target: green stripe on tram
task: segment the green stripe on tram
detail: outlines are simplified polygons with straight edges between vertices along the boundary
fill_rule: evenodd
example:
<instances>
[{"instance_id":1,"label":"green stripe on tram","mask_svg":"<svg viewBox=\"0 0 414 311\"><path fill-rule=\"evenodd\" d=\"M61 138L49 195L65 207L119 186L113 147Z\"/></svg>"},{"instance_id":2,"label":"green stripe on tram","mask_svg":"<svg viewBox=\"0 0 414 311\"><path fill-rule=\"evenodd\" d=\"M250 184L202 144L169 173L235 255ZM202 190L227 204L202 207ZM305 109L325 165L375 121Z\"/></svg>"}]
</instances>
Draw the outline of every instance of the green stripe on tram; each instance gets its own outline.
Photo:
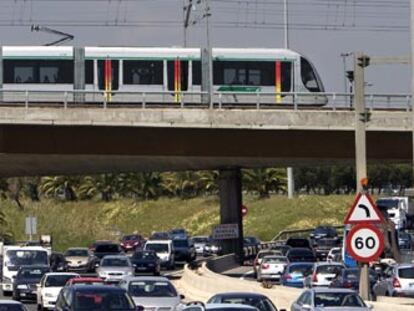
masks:
<instances>
[{"instance_id":1,"label":"green stripe on tram","mask_svg":"<svg viewBox=\"0 0 414 311\"><path fill-rule=\"evenodd\" d=\"M227 86L220 86L218 89L219 92L239 92L252 93L261 91L261 87L251 86L231 86L225 85Z\"/></svg>"}]
</instances>

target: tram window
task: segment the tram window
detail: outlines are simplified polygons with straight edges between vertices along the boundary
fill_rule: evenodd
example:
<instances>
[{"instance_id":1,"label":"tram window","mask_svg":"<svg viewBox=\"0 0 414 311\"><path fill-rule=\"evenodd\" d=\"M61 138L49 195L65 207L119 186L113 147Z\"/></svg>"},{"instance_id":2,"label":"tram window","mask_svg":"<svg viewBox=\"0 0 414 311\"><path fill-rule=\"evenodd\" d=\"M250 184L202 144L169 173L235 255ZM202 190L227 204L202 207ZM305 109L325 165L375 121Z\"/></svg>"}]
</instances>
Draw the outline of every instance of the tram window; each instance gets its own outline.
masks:
<instances>
[{"instance_id":1,"label":"tram window","mask_svg":"<svg viewBox=\"0 0 414 311\"><path fill-rule=\"evenodd\" d=\"M311 92L320 92L321 90L319 86L317 77L314 70L312 66L305 58L301 57L301 76L303 84L307 90L308 89Z\"/></svg>"},{"instance_id":2,"label":"tram window","mask_svg":"<svg viewBox=\"0 0 414 311\"><path fill-rule=\"evenodd\" d=\"M186 91L188 88L188 61L181 61L181 91ZM174 90L174 80L175 76L174 72L175 68L175 61L169 61L167 62L168 74L168 89L170 90Z\"/></svg>"},{"instance_id":3,"label":"tram window","mask_svg":"<svg viewBox=\"0 0 414 311\"><path fill-rule=\"evenodd\" d=\"M93 71L94 73L93 66L93 60L86 60L85 63L85 84L92 84L94 83L93 76Z\"/></svg>"},{"instance_id":4,"label":"tram window","mask_svg":"<svg viewBox=\"0 0 414 311\"><path fill-rule=\"evenodd\" d=\"M214 85L242 85L265 86L275 86L275 62L269 61L214 61ZM291 89L292 63L290 62L281 62L281 69L282 91L288 93Z\"/></svg>"},{"instance_id":5,"label":"tram window","mask_svg":"<svg viewBox=\"0 0 414 311\"><path fill-rule=\"evenodd\" d=\"M202 78L201 77L201 61L192 61L192 84L195 85L201 85Z\"/></svg>"},{"instance_id":6,"label":"tram window","mask_svg":"<svg viewBox=\"0 0 414 311\"><path fill-rule=\"evenodd\" d=\"M125 60L123 63L123 78L124 84L129 84L158 85L163 85L163 61L135 61Z\"/></svg>"},{"instance_id":7,"label":"tram window","mask_svg":"<svg viewBox=\"0 0 414 311\"><path fill-rule=\"evenodd\" d=\"M4 60L4 83L53 83L55 84L60 83L73 83L73 62L69 60Z\"/></svg>"}]
</instances>

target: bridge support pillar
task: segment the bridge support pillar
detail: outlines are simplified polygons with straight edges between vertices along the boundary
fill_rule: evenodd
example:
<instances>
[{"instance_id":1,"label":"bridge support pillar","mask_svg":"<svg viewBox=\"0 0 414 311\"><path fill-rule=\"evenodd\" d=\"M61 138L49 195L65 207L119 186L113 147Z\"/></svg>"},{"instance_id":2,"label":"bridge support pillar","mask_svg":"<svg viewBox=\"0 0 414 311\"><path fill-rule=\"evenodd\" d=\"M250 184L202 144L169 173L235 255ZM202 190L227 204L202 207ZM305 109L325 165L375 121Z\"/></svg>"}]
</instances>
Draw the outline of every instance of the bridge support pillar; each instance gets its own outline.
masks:
<instances>
[{"instance_id":1,"label":"bridge support pillar","mask_svg":"<svg viewBox=\"0 0 414 311\"><path fill-rule=\"evenodd\" d=\"M241 208L242 204L242 191L241 172L239 168L220 170L219 175L220 212L220 224L238 224L238 239L229 239L221 240L221 245L223 254L235 253L241 263L244 257L243 246L243 228Z\"/></svg>"}]
</instances>

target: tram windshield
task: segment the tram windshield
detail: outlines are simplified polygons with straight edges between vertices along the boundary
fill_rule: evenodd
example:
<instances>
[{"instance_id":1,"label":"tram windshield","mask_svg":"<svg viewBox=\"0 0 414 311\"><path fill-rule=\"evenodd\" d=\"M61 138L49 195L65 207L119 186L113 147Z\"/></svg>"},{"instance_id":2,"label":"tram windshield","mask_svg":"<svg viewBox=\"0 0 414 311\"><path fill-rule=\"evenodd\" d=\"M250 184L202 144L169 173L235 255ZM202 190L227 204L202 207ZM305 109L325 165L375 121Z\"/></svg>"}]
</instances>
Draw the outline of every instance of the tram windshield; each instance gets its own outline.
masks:
<instances>
[{"instance_id":1,"label":"tram windshield","mask_svg":"<svg viewBox=\"0 0 414 311\"><path fill-rule=\"evenodd\" d=\"M303 84L308 91L313 92L324 92L324 89L320 78L318 74L313 66L309 61L302 57L301 58L301 76Z\"/></svg>"}]
</instances>

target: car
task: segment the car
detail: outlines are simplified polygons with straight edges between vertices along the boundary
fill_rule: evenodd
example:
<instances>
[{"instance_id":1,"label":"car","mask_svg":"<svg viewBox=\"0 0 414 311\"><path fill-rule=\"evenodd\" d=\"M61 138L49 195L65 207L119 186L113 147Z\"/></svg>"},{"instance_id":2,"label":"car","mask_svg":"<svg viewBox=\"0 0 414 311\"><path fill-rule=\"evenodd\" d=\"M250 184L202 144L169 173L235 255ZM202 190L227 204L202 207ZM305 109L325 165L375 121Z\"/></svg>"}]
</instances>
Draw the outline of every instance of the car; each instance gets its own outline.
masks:
<instances>
[{"instance_id":1,"label":"car","mask_svg":"<svg viewBox=\"0 0 414 311\"><path fill-rule=\"evenodd\" d=\"M68 265L66 260L63 254L61 253L56 252L52 252L49 258L50 264L50 268L51 272L63 272L67 271Z\"/></svg>"},{"instance_id":2,"label":"car","mask_svg":"<svg viewBox=\"0 0 414 311\"><path fill-rule=\"evenodd\" d=\"M364 302L360 296L355 291L348 289L313 288L315 289L305 290L291 306L291 311L301 311L305 310L310 311L317 311L332 310L338 311L342 310L347 311L351 310L354 311L367 311L372 310Z\"/></svg>"},{"instance_id":3,"label":"car","mask_svg":"<svg viewBox=\"0 0 414 311\"><path fill-rule=\"evenodd\" d=\"M62 290L57 299L55 311L83 311L87 310L124 311L137 311L136 307L132 299L126 291L126 290L115 286L93 285L70 285L72 286L67 286Z\"/></svg>"},{"instance_id":4,"label":"car","mask_svg":"<svg viewBox=\"0 0 414 311\"><path fill-rule=\"evenodd\" d=\"M340 263L330 262L319 262L314 264L312 275L307 276L304 281L305 286L309 287L324 286L329 286L332 280L345 268L344 264Z\"/></svg>"},{"instance_id":5,"label":"car","mask_svg":"<svg viewBox=\"0 0 414 311\"><path fill-rule=\"evenodd\" d=\"M282 274L283 274L284 270L288 263L287 257L283 256L268 255L264 257L258 269L257 276L257 281L261 282L262 281L272 280L273 281L280 282Z\"/></svg>"},{"instance_id":6,"label":"car","mask_svg":"<svg viewBox=\"0 0 414 311\"><path fill-rule=\"evenodd\" d=\"M172 238L171 234L168 232L153 232L149 239L150 240L171 240Z\"/></svg>"},{"instance_id":7,"label":"car","mask_svg":"<svg viewBox=\"0 0 414 311\"><path fill-rule=\"evenodd\" d=\"M304 288L304 281L306 277L312 274L313 270L314 262L296 262L288 264L282 276L282 285L285 286L300 288Z\"/></svg>"},{"instance_id":8,"label":"car","mask_svg":"<svg viewBox=\"0 0 414 311\"><path fill-rule=\"evenodd\" d=\"M327 257L331 249L340 245L340 240L337 238L321 238L317 240L316 240L313 248L317 259L322 261L327 260Z\"/></svg>"},{"instance_id":9,"label":"car","mask_svg":"<svg viewBox=\"0 0 414 311\"><path fill-rule=\"evenodd\" d=\"M414 264L398 264L388 268L384 271L384 275L374 286L374 291L375 295L380 296L387 296L410 297L414 297Z\"/></svg>"},{"instance_id":10,"label":"car","mask_svg":"<svg viewBox=\"0 0 414 311\"><path fill-rule=\"evenodd\" d=\"M37 291L37 306L38 310L53 309L55 308L56 301L59 294L61 290L66 284L69 279L76 277L80 277L80 275L76 273L60 272L49 272L44 275L40 282L40 286L38 286Z\"/></svg>"},{"instance_id":11,"label":"car","mask_svg":"<svg viewBox=\"0 0 414 311\"><path fill-rule=\"evenodd\" d=\"M179 294L172 283L166 277L142 276L137 277L128 277L122 280L119 284L119 286L127 291L132 298L136 306L144 309L145 310L167 310L177 310L181 305L182 300L184 296Z\"/></svg>"},{"instance_id":12,"label":"car","mask_svg":"<svg viewBox=\"0 0 414 311\"><path fill-rule=\"evenodd\" d=\"M257 276L257 273L258 269L262 262L262 260L265 256L276 255L282 255L282 253L278 251L274 250L260 250L257 254L253 262L253 268L255 276Z\"/></svg>"},{"instance_id":13,"label":"car","mask_svg":"<svg viewBox=\"0 0 414 311\"><path fill-rule=\"evenodd\" d=\"M172 241L174 248L174 258L176 262L179 261L183 261L190 262L196 259L196 253L193 241L191 239L181 236L176 236Z\"/></svg>"},{"instance_id":14,"label":"car","mask_svg":"<svg viewBox=\"0 0 414 311\"><path fill-rule=\"evenodd\" d=\"M278 311L277 307L273 303L268 297L262 294L251 292L225 292L216 294L208 299L207 304L229 304L244 305L248 305L256 308L261 311Z\"/></svg>"},{"instance_id":15,"label":"car","mask_svg":"<svg viewBox=\"0 0 414 311\"><path fill-rule=\"evenodd\" d=\"M261 242L257 237L251 236L245 236L243 240L243 246L246 247L255 247L257 248L261 243Z\"/></svg>"},{"instance_id":16,"label":"car","mask_svg":"<svg viewBox=\"0 0 414 311\"><path fill-rule=\"evenodd\" d=\"M89 250L93 252L95 252L97 246L101 244L105 244L112 243L112 241L108 240L98 240L94 242L89 246Z\"/></svg>"},{"instance_id":17,"label":"car","mask_svg":"<svg viewBox=\"0 0 414 311\"><path fill-rule=\"evenodd\" d=\"M332 226L322 225L324 226L320 226L316 227L310 235L310 239L316 241L319 239L324 238L334 238L332 239L338 238L338 234L335 228Z\"/></svg>"},{"instance_id":18,"label":"car","mask_svg":"<svg viewBox=\"0 0 414 311\"><path fill-rule=\"evenodd\" d=\"M289 238L286 242L286 245L291 247L292 248L306 248L312 250L312 244L309 239L305 238L299 238L291 237L293 238Z\"/></svg>"},{"instance_id":19,"label":"car","mask_svg":"<svg viewBox=\"0 0 414 311\"><path fill-rule=\"evenodd\" d=\"M280 251L283 256L287 256L286 255L289 249L291 249L291 247L287 245L277 245L273 246L269 249L276 251Z\"/></svg>"},{"instance_id":20,"label":"car","mask_svg":"<svg viewBox=\"0 0 414 311\"><path fill-rule=\"evenodd\" d=\"M211 237L205 246L203 255L206 256L217 255L221 255L222 253L222 248L219 241L213 239Z\"/></svg>"},{"instance_id":21,"label":"car","mask_svg":"<svg viewBox=\"0 0 414 311\"><path fill-rule=\"evenodd\" d=\"M172 240L148 240L144 246L144 250L150 250L155 251L155 252L160 259L162 268L163 267L165 267L170 269L174 269L175 267L175 258L174 251L175 253L174 246Z\"/></svg>"},{"instance_id":22,"label":"car","mask_svg":"<svg viewBox=\"0 0 414 311\"><path fill-rule=\"evenodd\" d=\"M102 285L104 284L104 280L102 278L96 277L79 277L75 278L72 278L68 280L65 286L78 285Z\"/></svg>"},{"instance_id":23,"label":"car","mask_svg":"<svg viewBox=\"0 0 414 311\"><path fill-rule=\"evenodd\" d=\"M28 310L25 305L20 302L13 300L0 300L0 310L3 311L28 311Z\"/></svg>"},{"instance_id":24,"label":"car","mask_svg":"<svg viewBox=\"0 0 414 311\"><path fill-rule=\"evenodd\" d=\"M124 254L119 244L112 242L107 242L105 243L100 243L95 247L94 256L96 257L98 261L97 262L107 255L120 255Z\"/></svg>"},{"instance_id":25,"label":"car","mask_svg":"<svg viewBox=\"0 0 414 311\"><path fill-rule=\"evenodd\" d=\"M312 251L308 248L292 248L287 252L286 257L288 258L289 262L316 262L316 257Z\"/></svg>"},{"instance_id":26,"label":"car","mask_svg":"<svg viewBox=\"0 0 414 311\"><path fill-rule=\"evenodd\" d=\"M13 299L17 301L26 300L36 300L37 294L37 287L45 273L50 272L50 266L21 266L13 282Z\"/></svg>"},{"instance_id":27,"label":"car","mask_svg":"<svg viewBox=\"0 0 414 311\"><path fill-rule=\"evenodd\" d=\"M409 233L401 231L399 232L398 233L398 243L399 249L404 250L411 250L413 245L413 240L412 236Z\"/></svg>"},{"instance_id":28,"label":"car","mask_svg":"<svg viewBox=\"0 0 414 311\"><path fill-rule=\"evenodd\" d=\"M193 240L196 253L196 254L201 256L204 255L205 249L206 246L209 241L209 237L207 236L195 236L192 238Z\"/></svg>"},{"instance_id":29,"label":"car","mask_svg":"<svg viewBox=\"0 0 414 311\"><path fill-rule=\"evenodd\" d=\"M189 236L188 232L185 229L181 228L174 228L169 231L169 235L170 234L172 239L174 239L176 237L184 238L188 238Z\"/></svg>"},{"instance_id":30,"label":"car","mask_svg":"<svg viewBox=\"0 0 414 311\"><path fill-rule=\"evenodd\" d=\"M67 263L67 271L75 271L82 272L86 273L94 270L96 261L97 260L93 253L87 248L83 248L78 247L74 248L69 248L64 252L65 259Z\"/></svg>"},{"instance_id":31,"label":"car","mask_svg":"<svg viewBox=\"0 0 414 311\"><path fill-rule=\"evenodd\" d=\"M333 247L328 253L327 257L327 261L337 261L337 262L339 261L334 259L337 258L337 255L341 255L342 249L343 248L337 247Z\"/></svg>"},{"instance_id":32,"label":"car","mask_svg":"<svg viewBox=\"0 0 414 311\"><path fill-rule=\"evenodd\" d=\"M331 282L329 287L334 288L345 288L352 289L356 291L360 290L359 289L360 273L360 268L345 268L347 269L342 269L341 273L338 274ZM372 290L378 279L377 273L373 270L369 268L370 291L371 297L374 297L374 294Z\"/></svg>"},{"instance_id":33,"label":"car","mask_svg":"<svg viewBox=\"0 0 414 311\"><path fill-rule=\"evenodd\" d=\"M99 266L96 270L97 274L101 278L107 283L117 283L125 277L134 275L135 270L131 263L130 259L124 255L106 255L101 261Z\"/></svg>"},{"instance_id":34,"label":"car","mask_svg":"<svg viewBox=\"0 0 414 311\"><path fill-rule=\"evenodd\" d=\"M132 234L130 235L124 235L121 240L120 243L121 248L126 252L130 251L134 251L137 249L141 249L144 245L145 243L145 239L140 235L136 234Z\"/></svg>"},{"instance_id":35,"label":"car","mask_svg":"<svg viewBox=\"0 0 414 311\"><path fill-rule=\"evenodd\" d=\"M195 303L190 303L181 311L259 311L259 309L258 308L247 305L228 303L216 303L218 304L212 303L205 304L197 302Z\"/></svg>"},{"instance_id":36,"label":"car","mask_svg":"<svg viewBox=\"0 0 414 311\"><path fill-rule=\"evenodd\" d=\"M135 273L140 273L144 272L149 273L147 272L152 273L157 276L160 274L161 267L161 263L160 260L154 250L137 250L132 256L130 260L133 265L135 269Z\"/></svg>"}]
</instances>

